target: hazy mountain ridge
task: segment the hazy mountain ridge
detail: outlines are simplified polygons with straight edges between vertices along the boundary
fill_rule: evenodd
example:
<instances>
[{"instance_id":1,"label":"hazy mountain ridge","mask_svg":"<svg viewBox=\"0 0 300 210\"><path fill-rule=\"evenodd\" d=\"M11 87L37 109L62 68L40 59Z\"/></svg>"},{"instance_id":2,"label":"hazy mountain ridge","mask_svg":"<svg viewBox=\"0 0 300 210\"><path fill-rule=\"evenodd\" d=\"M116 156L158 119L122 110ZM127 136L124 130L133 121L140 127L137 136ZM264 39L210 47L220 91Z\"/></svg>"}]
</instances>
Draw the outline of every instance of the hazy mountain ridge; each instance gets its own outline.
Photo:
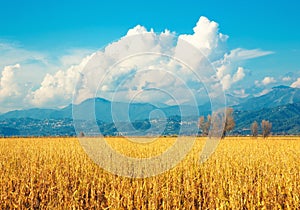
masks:
<instances>
[{"instance_id":1,"label":"hazy mountain ridge","mask_svg":"<svg viewBox=\"0 0 300 210\"><path fill-rule=\"evenodd\" d=\"M239 110L259 110L265 108L272 108L278 106L295 103L300 103L300 89L298 88L293 88L286 86L280 85L282 86L273 87L271 91L268 93L258 97L253 97L246 100L246 101L234 106L233 105L234 109Z\"/></svg>"},{"instance_id":2,"label":"hazy mountain ridge","mask_svg":"<svg viewBox=\"0 0 300 210\"><path fill-rule=\"evenodd\" d=\"M246 134L250 134L250 127L253 122L256 121L260 124L262 120L269 120L272 124L272 132L276 134L300 134L300 103L295 103L291 104L288 104L271 108L265 108L260 110L252 111L242 111L236 110L234 113L234 117L236 124L234 131L236 133Z\"/></svg>"},{"instance_id":3,"label":"hazy mountain ridge","mask_svg":"<svg viewBox=\"0 0 300 210\"><path fill-rule=\"evenodd\" d=\"M197 123L198 116L210 114L210 108L207 103L196 108L188 105L178 106L162 106L158 107L148 103L134 103L130 104L122 102L113 102L100 98L86 100L78 105L70 105L61 109L42 109L36 108L25 110L18 110L5 113L0 116L0 135L6 136L19 135L25 136L36 135L56 135L72 136L76 134L73 125L73 111L77 120L82 121L85 126L90 126L84 122L96 118L99 127L102 133L106 135L115 135L119 132L113 122L119 122L123 123L125 128L131 122L139 135L147 134L147 130L152 126L151 132L157 131L161 125L158 120L150 120L153 119L167 119L167 128L164 130L163 135L169 135L178 134L180 126L180 124ZM262 96L242 99L240 104L232 106L235 110L234 115L236 126L232 134L250 134L250 126L253 121L260 123L262 119L268 120L272 122L273 126L272 132L276 134L300 134L300 89L283 86L279 86L273 88L270 92ZM86 111L95 109L95 113ZM159 109L159 112L154 111ZM194 115L198 112L197 116Z\"/></svg>"},{"instance_id":4,"label":"hazy mountain ridge","mask_svg":"<svg viewBox=\"0 0 300 210\"><path fill-rule=\"evenodd\" d=\"M149 103L131 103L131 104L123 102L112 102L102 98L97 98L93 99L88 99L77 105L69 105L62 109L46 109L36 108L25 110L17 110L8 112L0 115L0 120L10 119L25 118L29 118L42 120L49 119L62 119L66 118L71 119L74 117L80 120L90 120L96 118L96 119L104 122L109 123L116 121L120 122L131 121L144 120L149 118L150 112L153 118L160 118L162 117L167 118L173 116L179 115L183 117L194 116L198 113L198 115L203 114L201 115L210 113L209 107L205 106L194 107L186 105L180 106L168 106L158 107L153 105ZM160 113L152 112L156 110L160 110L165 116Z\"/></svg>"}]
</instances>

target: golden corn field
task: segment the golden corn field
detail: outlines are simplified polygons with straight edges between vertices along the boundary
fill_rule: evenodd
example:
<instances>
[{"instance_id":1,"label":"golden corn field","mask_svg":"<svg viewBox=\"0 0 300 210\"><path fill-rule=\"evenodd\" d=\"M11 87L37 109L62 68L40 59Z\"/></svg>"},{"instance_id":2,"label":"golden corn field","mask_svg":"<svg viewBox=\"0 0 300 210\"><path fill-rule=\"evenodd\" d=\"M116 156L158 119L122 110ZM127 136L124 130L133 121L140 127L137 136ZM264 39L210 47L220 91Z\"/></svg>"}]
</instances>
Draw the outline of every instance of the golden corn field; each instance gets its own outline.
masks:
<instances>
[{"instance_id":1,"label":"golden corn field","mask_svg":"<svg viewBox=\"0 0 300 210\"><path fill-rule=\"evenodd\" d=\"M204 144L205 140L201 138L197 139L192 151L188 155L178 166L162 174L153 177L141 179L134 179L117 176L106 172L91 161L83 150L76 138L0 138L0 209L144 209L282 209L300 209L300 138L292 137L271 137L266 140L261 138L253 139L249 137L230 137L221 141L215 153L204 164L199 164L199 155ZM150 144L134 146L121 138L108 138L107 140L112 147L126 155L143 157L156 155L164 151L175 140L171 138L161 138Z\"/></svg>"}]
</instances>

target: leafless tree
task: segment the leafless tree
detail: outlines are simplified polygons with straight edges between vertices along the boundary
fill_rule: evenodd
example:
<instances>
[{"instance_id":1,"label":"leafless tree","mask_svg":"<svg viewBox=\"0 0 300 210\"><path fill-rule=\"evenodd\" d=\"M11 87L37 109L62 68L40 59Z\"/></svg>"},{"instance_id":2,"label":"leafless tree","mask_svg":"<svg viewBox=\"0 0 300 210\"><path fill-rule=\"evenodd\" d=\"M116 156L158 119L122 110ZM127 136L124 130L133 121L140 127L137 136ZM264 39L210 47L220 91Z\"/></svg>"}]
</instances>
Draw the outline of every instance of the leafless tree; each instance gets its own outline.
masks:
<instances>
[{"instance_id":1,"label":"leafless tree","mask_svg":"<svg viewBox=\"0 0 300 210\"><path fill-rule=\"evenodd\" d=\"M235 125L235 122L233 116L233 110L234 112L233 108L227 108L226 111L226 117L225 124L222 136L223 139L226 135L226 133L227 133L234 129Z\"/></svg>"},{"instance_id":2,"label":"leafless tree","mask_svg":"<svg viewBox=\"0 0 300 210\"><path fill-rule=\"evenodd\" d=\"M251 125L251 133L253 137L257 137L258 135L258 124L255 120Z\"/></svg>"},{"instance_id":3,"label":"leafless tree","mask_svg":"<svg viewBox=\"0 0 300 210\"><path fill-rule=\"evenodd\" d=\"M198 125L200 130L203 136L204 130L205 119L204 116L201 116L199 119Z\"/></svg>"},{"instance_id":4,"label":"leafless tree","mask_svg":"<svg viewBox=\"0 0 300 210\"><path fill-rule=\"evenodd\" d=\"M262 120L261 124L262 132L262 136L265 138L269 136L271 132L272 124L271 122L270 124L270 122L266 120Z\"/></svg>"},{"instance_id":5,"label":"leafless tree","mask_svg":"<svg viewBox=\"0 0 300 210\"><path fill-rule=\"evenodd\" d=\"M79 137L84 137L85 136L84 132L81 131L79 134Z\"/></svg>"},{"instance_id":6,"label":"leafless tree","mask_svg":"<svg viewBox=\"0 0 300 210\"><path fill-rule=\"evenodd\" d=\"M211 122L211 117L212 116L208 115L206 121L205 118L204 116L201 116L199 119L199 127L202 134L202 136L206 136L208 135Z\"/></svg>"}]
</instances>

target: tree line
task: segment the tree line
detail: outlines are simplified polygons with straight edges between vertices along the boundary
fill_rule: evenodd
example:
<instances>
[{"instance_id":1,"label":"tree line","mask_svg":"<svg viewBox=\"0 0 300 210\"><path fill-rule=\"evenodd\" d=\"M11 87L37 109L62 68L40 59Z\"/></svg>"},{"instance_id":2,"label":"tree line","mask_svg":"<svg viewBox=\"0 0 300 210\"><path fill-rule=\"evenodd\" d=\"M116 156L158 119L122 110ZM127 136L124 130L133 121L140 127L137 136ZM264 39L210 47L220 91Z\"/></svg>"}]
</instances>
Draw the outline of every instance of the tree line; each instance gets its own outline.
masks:
<instances>
[{"instance_id":1,"label":"tree line","mask_svg":"<svg viewBox=\"0 0 300 210\"><path fill-rule=\"evenodd\" d=\"M209 134L210 129L213 129L212 122L214 117L217 117L217 115L207 115L206 117L204 116L200 116L198 124L201 136L208 136ZM221 138L223 138L234 129L235 125L235 121L233 116L233 112L234 112L233 108L226 108L225 114L224 127ZM271 133L272 125L273 124L266 120L262 120L261 123L261 127L262 135L264 138L268 137ZM251 129L251 134L253 137L257 137L258 135L259 126L257 122L255 121L251 124L250 131Z\"/></svg>"},{"instance_id":2,"label":"tree line","mask_svg":"<svg viewBox=\"0 0 300 210\"><path fill-rule=\"evenodd\" d=\"M266 120L262 120L261 123L261 127L262 135L265 139L267 137L271 134L272 124L272 123ZM254 121L251 125L251 133L253 137L257 137L258 135L258 125L257 121Z\"/></svg>"}]
</instances>

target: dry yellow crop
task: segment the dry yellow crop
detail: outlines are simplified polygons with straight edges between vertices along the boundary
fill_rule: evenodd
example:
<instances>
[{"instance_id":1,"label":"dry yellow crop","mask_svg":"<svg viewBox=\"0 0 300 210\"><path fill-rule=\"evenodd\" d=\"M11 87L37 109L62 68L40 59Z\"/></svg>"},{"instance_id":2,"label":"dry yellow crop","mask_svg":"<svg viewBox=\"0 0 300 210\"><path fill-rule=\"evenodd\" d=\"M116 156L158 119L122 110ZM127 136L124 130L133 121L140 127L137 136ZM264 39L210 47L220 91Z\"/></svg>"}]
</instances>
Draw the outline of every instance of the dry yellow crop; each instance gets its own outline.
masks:
<instances>
[{"instance_id":1,"label":"dry yellow crop","mask_svg":"<svg viewBox=\"0 0 300 210\"><path fill-rule=\"evenodd\" d=\"M204 144L204 139L197 139L192 151L178 166L160 175L143 179L131 179L110 174L91 161L85 153L76 138L8 138L0 139L0 209L20 209L24 208L57 209L106 209L199 209L280 209L285 208L300 209L300 137L272 137L267 140L259 138L255 139L243 137L223 139L215 152L204 164L199 164L199 154ZM161 153L175 141L171 138L161 138L151 144L141 145L136 145L121 138L108 138L107 140L113 148L125 154L134 157L150 157Z\"/></svg>"}]
</instances>

